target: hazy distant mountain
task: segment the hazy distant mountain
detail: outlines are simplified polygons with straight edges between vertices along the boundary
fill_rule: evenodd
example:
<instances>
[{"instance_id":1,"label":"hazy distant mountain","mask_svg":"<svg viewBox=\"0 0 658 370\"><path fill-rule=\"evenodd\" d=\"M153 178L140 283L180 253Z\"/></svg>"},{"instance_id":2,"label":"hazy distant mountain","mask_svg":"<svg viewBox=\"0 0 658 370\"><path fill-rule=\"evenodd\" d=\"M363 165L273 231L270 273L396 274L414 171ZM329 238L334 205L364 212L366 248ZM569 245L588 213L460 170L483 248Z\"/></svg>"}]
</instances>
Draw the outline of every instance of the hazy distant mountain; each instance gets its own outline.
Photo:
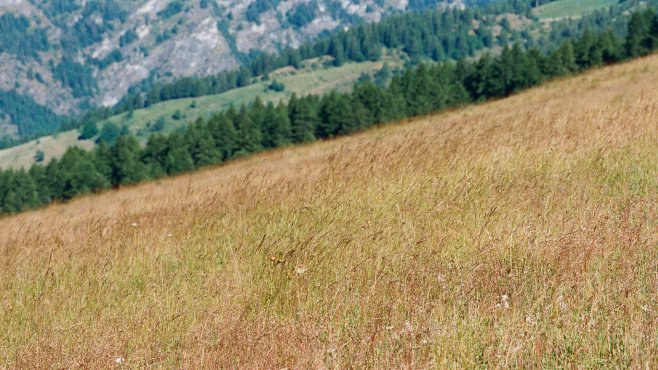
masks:
<instances>
[{"instance_id":1,"label":"hazy distant mountain","mask_svg":"<svg viewBox=\"0 0 658 370\"><path fill-rule=\"evenodd\" d=\"M211 74L238 66L252 51L274 51L283 46L295 46L322 33L364 21L378 21L382 16L393 12L442 6L464 6L461 0L228 0L0 0L0 136L22 136L49 129L48 125L55 125L59 115L77 113L90 106L113 105L126 93L129 87L151 76L159 78ZM29 117L30 126L17 124L21 117Z\"/></svg>"}]
</instances>

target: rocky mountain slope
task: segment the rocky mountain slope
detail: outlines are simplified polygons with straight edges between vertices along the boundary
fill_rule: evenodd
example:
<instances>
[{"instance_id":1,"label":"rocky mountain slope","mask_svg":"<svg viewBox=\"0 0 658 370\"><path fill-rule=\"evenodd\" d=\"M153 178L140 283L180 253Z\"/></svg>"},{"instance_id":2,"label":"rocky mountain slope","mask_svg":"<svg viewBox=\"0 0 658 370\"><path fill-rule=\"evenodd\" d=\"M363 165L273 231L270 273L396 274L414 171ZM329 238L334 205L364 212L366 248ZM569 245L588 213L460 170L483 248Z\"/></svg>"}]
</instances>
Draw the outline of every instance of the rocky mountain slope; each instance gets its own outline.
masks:
<instances>
[{"instance_id":1,"label":"rocky mountain slope","mask_svg":"<svg viewBox=\"0 0 658 370\"><path fill-rule=\"evenodd\" d=\"M18 115L34 115L38 106L47 107L41 120L47 126L56 120L56 115L75 114L93 106L111 106L121 99L130 87L150 77L160 80L183 76L206 75L237 67L252 53L262 51L272 52L283 46L296 46L323 33L364 21L373 22L390 13L427 7L448 6L464 6L464 1L418 0L97 0L0 0L0 92L5 92L0 107L0 136L20 136L40 131L43 127L18 128L14 118Z\"/></svg>"}]
</instances>

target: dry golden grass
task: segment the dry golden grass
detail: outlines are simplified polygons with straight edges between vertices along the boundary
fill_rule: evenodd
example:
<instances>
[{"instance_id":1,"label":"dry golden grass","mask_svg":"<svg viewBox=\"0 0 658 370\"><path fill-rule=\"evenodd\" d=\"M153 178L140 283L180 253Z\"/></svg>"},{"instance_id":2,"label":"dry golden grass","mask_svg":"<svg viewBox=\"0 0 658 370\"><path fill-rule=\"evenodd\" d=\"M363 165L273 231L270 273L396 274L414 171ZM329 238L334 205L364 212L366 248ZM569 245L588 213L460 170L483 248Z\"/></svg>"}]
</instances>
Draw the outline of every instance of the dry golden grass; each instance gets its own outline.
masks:
<instances>
[{"instance_id":1,"label":"dry golden grass","mask_svg":"<svg viewBox=\"0 0 658 370\"><path fill-rule=\"evenodd\" d=\"M508 99L420 119L329 142L268 153L203 172L95 196L0 220L0 368L204 367L257 368L412 367L655 367L658 362L658 211L658 55L552 83Z\"/></svg>"}]
</instances>

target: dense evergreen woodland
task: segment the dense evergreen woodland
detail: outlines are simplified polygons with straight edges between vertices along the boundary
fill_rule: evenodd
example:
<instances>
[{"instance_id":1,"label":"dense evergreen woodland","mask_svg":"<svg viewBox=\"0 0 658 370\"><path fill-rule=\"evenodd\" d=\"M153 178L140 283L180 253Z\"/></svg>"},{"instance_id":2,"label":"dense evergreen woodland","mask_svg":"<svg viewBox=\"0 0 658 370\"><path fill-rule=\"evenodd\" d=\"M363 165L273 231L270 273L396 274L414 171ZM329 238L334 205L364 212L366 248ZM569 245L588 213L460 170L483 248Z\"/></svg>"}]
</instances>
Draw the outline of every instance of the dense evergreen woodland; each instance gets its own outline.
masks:
<instances>
[{"instance_id":1,"label":"dense evergreen woodland","mask_svg":"<svg viewBox=\"0 0 658 370\"><path fill-rule=\"evenodd\" d=\"M628 31L625 39L618 38L611 32L586 32L580 37L564 43L550 53L543 53L535 49L524 50L521 46L506 48L496 57L485 55L476 61L449 62L419 66L393 78L389 86L381 87L370 82L359 83L350 94L333 93L320 97L316 96L292 97L286 104L272 105L259 101L220 113L206 121L200 119L183 131L167 135L155 134L143 148L135 138L124 133L102 142L91 152L71 147L61 159L52 161L45 166L36 164L29 170L7 170L0 172L0 213L13 213L58 201L66 201L78 195L181 173L269 149L345 135L406 117L421 115L447 108L509 95L554 77L577 73L591 67L645 55L658 48L658 14L651 11L633 13L627 26Z\"/></svg>"}]
</instances>

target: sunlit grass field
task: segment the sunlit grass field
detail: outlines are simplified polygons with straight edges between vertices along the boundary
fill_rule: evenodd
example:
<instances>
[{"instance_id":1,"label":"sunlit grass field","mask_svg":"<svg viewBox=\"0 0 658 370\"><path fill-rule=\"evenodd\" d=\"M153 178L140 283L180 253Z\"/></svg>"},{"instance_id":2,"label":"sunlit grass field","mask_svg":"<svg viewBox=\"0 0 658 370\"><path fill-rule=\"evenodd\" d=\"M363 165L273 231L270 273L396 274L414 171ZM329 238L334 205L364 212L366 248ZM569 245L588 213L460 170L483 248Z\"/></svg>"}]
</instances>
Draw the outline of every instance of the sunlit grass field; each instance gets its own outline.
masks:
<instances>
[{"instance_id":1,"label":"sunlit grass field","mask_svg":"<svg viewBox=\"0 0 658 370\"><path fill-rule=\"evenodd\" d=\"M658 55L551 83L506 99L394 124L346 138L266 153L201 172L101 194L0 220L0 368L401 368L540 368L653 368L658 362Z\"/></svg>"},{"instance_id":2,"label":"sunlit grass field","mask_svg":"<svg viewBox=\"0 0 658 370\"><path fill-rule=\"evenodd\" d=\"M592 13L597 10L603 10L618 3L618 0L559 0L557 1L549 2L533 10L533 14L542 19L556 19L570 17L578 17Z\"/></svg>"}]
</instances>

